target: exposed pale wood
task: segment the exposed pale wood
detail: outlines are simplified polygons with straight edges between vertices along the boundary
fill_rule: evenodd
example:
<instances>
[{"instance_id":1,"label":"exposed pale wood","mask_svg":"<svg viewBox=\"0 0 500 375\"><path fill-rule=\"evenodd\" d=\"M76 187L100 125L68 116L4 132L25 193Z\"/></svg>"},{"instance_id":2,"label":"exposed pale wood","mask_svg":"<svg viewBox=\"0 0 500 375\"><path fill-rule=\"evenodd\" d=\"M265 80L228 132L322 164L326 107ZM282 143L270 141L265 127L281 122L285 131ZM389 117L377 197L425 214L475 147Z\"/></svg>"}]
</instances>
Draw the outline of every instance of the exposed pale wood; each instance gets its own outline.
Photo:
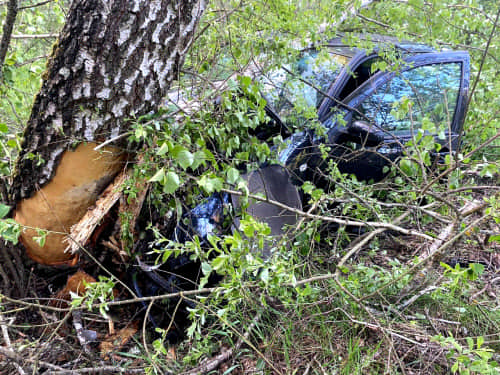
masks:
<instances>
[{"instance_id":1,"label":"exposed pale wood","mask_svg":"<svg viewBox=\"0 0 500 375\"><path fill-rule=\"evenodd\" d=\"M14 219L25 227L21 237L21 241L25 247L29 256L37 262L49 265L66 264L73 264L76 259L74 254L64 252L66 245L63 240L70 231L72 225L78 222L85 214L90 206L94 204L102 191L124 167L126 156L118 150L109 147L99 152L94 151L95 143L80 144L75 151L66 151L63 156L53 179L33 196L18 203L14 216ZM39 234L35 228L41 228L48 231L43 247L35 239Z\"/></svg>"},{"instance_id":2,"label":"exposed pale wood","mask_svg":"<svg viewBox=\"0 0 500 375\"><path fill-rule=\"evenodd\" d=\"M66 21L49 59L41 90L35 99L10 188L9 201L16 206L14 216L26 229L21 239L31 257L38 262L50 265L72 262L79 245L85 243L97 224L97 219L103 213L96 211L71 233L82 230L69 252L63 252L68 245L62 241L70 230L96 201L99 195L120 170L109 171L107 165L95 164L96 155L104 154L112 146L114 156L132 155L137 145L129 145L127 139L118 135L127 133L134 119L158 110L172 81L176 77L193 38L198 21L206 6L207 0L75 0L71 4ZM61 166L74 149L82 158L62 173ZM32 238L38 235L36 227L49 231L45 246L41 246ZM89 170L96 172L88 181L78 181L79 176ZM99 143L114 140L101 152L94 149ZM77 152L86 145L92 145L92 151L84 153ZM55 185L62 194L52 194ZM71 181L61 185L59 181ZM99 207L105 211L110 208Z\"/></svg>"},{"instance_id":3,"label":"exposed pale wood","mask_svg":"<svg viewBox=\"0 0 500 375\"><path fill-rule=\"evenodd\" d=\"M74 254L78 252L80 248L85 246L97 227L102 221L105 216L118 200L119 200L122 193L121 188L128 177L128 173L124 171L117 176L113 182L105 190L95 204L95 206L86 213L79 222L71 227L71 233L65 240L68 244L65 251L66 253Z\"/></svg>"}]
</instances>

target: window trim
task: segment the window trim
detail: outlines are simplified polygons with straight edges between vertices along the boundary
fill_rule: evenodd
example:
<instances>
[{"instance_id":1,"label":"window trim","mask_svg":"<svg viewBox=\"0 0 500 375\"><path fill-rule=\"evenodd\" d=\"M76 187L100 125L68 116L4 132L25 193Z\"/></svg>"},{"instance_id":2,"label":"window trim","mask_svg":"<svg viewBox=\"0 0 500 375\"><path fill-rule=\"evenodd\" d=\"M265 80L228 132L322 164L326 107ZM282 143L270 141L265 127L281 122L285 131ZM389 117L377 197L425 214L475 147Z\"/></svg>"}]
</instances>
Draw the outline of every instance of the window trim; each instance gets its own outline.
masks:
<instances>
[{"instance_id":1,"label":"window trim","mask_svg":"<svg viewBox=\"0 0 500 375\"><path fill-rule=\"evenodd\" d=\"M380 86L388 82L396 75L412 69L428 65L448 63L461 63L461 78L456 107L453 116L453 120L450 127L453 134L460 134L462 129L465 118L466 105L468 100L467 96L468 92L470 75L470 62L468 52L458 52L447 52L431 53L408 57L405 61L406 67L396 72L389 72L385 71L376 73L374 76L363 84L346 98L345 102L349 107L357 109L361 103L369 96L373 94ZM410 135L411 131L401 132L396 137L405 137ZM345 117L352 116L352 110ZM393 136L389 137L394 139L395 134L387 132Z\"/></svg>"},{"instance_id":2,"label":"window trim","mask_svg":"<svg viewBox=\"0 0 500 375\"><path fill-rule=\"evenodd\" d=\"M322 119L328 116L328 111L337 104L336 99L338 100L338 96L345 86L351 76L351 72L358 68L360 65L371 58L379 56L376 52L368 55L363 51L358 51L360 52L356 53L341 71L335 80L330 86L327 91L328 96L324 98L322 102L318 108L318 119Z\"/></svg>"}]
</instances>

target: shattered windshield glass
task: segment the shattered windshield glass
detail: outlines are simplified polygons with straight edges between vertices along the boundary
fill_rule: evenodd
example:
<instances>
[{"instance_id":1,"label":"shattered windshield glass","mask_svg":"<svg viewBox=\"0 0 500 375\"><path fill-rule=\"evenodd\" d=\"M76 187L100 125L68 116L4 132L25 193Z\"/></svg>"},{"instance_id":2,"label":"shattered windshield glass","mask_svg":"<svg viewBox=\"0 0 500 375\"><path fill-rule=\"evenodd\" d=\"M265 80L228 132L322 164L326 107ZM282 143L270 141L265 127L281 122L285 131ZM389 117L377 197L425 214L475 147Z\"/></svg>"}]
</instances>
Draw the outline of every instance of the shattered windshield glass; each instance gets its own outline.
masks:
<instances>
[{"instance_id":1,"label":"shattered windshield glass","mask_svg":"<svg viewBox=\"0 0 500 375\"><path fill-rule=\"evenodd\" d=\"M302 53L296 62L284 65L282 68L271 71L260 78L263 96L267 99L268 104L276 113L285 124L300 127L306 121L317 117L317 110L325 96L321 92L326 92L350 59L339 54L329 53L325 51L308 51Z\"/></svg>"}]
</instances>

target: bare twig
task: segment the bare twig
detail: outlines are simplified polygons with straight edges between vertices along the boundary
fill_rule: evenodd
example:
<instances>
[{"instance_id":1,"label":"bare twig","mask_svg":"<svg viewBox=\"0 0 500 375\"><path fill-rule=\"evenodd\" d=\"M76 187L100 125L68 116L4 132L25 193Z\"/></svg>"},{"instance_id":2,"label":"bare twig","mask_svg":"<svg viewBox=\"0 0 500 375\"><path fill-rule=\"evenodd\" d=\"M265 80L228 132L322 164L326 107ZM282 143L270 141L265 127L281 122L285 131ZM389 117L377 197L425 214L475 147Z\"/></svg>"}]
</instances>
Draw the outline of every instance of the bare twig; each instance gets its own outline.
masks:
<instances>
[{"instance_id":1,"label":"bare twig","mask_svg":"<svg viewBox=\"0 0 500 375\"><path fill-rule=\"evenodd\" d=\"M148 358L149 358L150 362L158 373L161 373L161 369L159 369L157 364L156 363L156 362L151 355L147 342L146 327L147 322L150 312L151 309L154 303L154 300L151 300L145 312L145 314L142 327L142 338L144 349Z\"/></svg>"},{"instance_id":2,"label":"bare twig","mask_svg":"<svg viewBox=\"0 0 500 375\"><path fill-rule=\"evenodd\" d=\"M250 194L245 194L239 191L227 189L220 190L238 196L246 196L249 198L268 203L300 216L315 220L322 220L320 221L335 223L341 225L357 227L363 227L384 228L387 230L391 230L408 235L414 235L429 240L433 240L434 238L418 231L403 228L397 225L390 223L377 222L367 221L367 222L344 219L328 216L312 214L289 206L280 202L269 199L258 195Z\"/></svg>"},{"instance_id":3,"label":"bare twig","mask_svg":"<svg viewBox=\"0 0 500 375\"><path fill-rule=\"evenodd\" d=\"M57 38L59 34L55 33L48 33L46 34L20 34L12 35L11 39L42 39Z\"/></svg>"},{"instance_id":4,"label":"bare twig","mask_svg":"<svg viewBox=\"0 0 500 375\"><path fill-rule=\"evenodd\" d=\"M36 7L44 5L53 1L55 0L44 0L46 1L41 1L41 2L30 5L22 6L18 8L18 10L22 10Z\"/></svg>"},{"instance_id":5,"label":"bare twig","mask_svg":"<svg viewBox=\"0 0 500 375\"><path fill-rule=\"evenodd\" d=\"M7 327L4 316L0 314L0 325L2 332L2 333L6 347L8 350L12 350L12 347ZM26 373L25 372L19 363L15 362L14 365L16 369L20 375L25 375Z\"/></svg>"}]
</instances>

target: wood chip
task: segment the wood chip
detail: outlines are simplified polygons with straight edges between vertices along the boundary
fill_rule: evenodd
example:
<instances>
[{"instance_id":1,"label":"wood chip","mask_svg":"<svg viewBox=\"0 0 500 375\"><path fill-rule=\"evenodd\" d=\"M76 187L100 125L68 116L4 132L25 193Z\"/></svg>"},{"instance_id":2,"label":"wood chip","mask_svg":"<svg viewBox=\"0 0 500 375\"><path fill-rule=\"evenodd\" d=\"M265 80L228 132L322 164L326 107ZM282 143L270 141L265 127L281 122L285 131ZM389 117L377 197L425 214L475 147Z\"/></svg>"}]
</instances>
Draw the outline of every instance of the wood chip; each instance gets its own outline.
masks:
<instances>
[{"instance_id":1,"label":"wood chip","mask_svg":"<svg viewBox=\"0 0 500 375\"><path fill-rule=\"evenodd\" d=\"M128 343L138 330L139 322L135 321L126 327L119 330L114 334L108 336L100 343L99 348L100 346L101 357L105 360L109 359L110 355L114 352L121 349L124 345Z\"/></svg>"}]
</instances>

